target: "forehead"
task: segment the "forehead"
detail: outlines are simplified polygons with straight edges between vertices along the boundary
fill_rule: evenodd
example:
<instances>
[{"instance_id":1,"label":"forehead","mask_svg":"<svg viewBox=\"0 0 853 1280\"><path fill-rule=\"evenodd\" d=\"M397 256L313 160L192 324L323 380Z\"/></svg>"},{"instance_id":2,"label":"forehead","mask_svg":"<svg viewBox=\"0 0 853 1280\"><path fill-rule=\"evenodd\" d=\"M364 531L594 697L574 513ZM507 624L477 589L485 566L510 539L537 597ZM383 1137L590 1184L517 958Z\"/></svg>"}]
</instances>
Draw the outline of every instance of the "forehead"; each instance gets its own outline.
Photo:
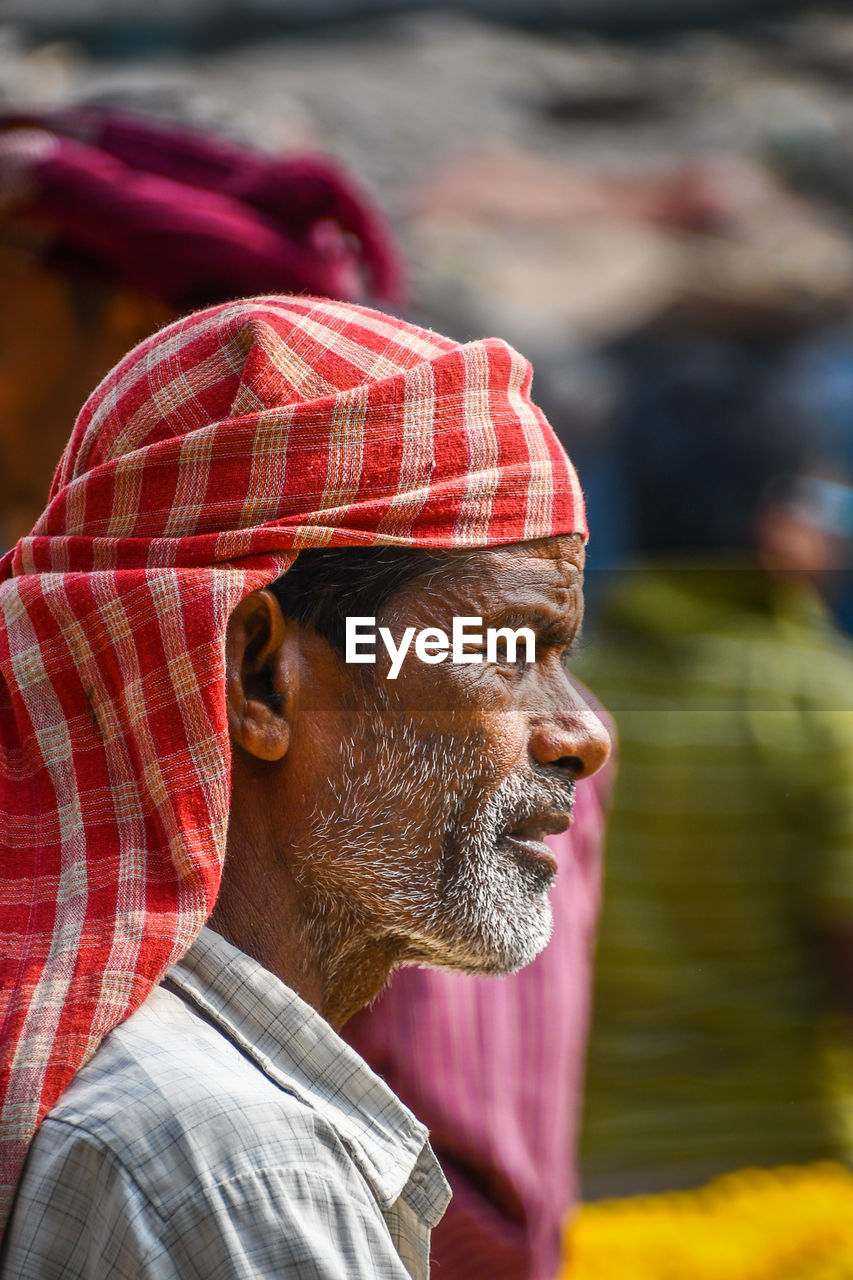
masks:
<instances>
[{"instance_id":1,"label":"forehead","mask_svg":"<svg viewBox=\"0 0 853 1280\"><path fill-rule=\"evenodd\" d=\"M440 572L432 575L421 588L434 602L443 599L455 605L467 600L496 608L533 597L559 610L568 608L575 602L582 587L585 547L580 534L563 536L473 551L450 552Z\"/></svg>"},{"instance_id":2,"label":"forehead","mask_svg":"<svg viewBox=\"0 0 853 1280\"><path fill-rule=\"evenodd\" d=\"M583 572L585 557L585 545L580 535L572 534L471 551L454 552L453 576L475 578L484 573L491 578L513 581L533 579L556 584L564 581L568 585L576 585Z\"/></svg>"}]
</instances>

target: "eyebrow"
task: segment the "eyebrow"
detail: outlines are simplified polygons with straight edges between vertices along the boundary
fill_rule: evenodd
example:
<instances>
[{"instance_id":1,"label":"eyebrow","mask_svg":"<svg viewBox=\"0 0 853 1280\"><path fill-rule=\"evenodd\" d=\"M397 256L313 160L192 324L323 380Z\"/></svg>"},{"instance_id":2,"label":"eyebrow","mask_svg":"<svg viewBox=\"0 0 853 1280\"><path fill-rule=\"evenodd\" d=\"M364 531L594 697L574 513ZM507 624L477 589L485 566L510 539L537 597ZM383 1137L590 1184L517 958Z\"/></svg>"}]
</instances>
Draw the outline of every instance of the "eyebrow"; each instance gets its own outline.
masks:
<instances>
[{"instance_id":1,"label":"eyebrow","mask_svg":"<svg viewBox=\"0 0 853 1280\"><path fill-rule=\"evenodd\" d=\"M571 631L562 617L534 608L529 609L508 607L489 620L491 625L497 627L510 627L514 629L521 627L533 627L539 641L547 645L559 646L567 650L567 657L575 654L580 644L582 628L580 624Z\"/></svg>"}]
</instances>

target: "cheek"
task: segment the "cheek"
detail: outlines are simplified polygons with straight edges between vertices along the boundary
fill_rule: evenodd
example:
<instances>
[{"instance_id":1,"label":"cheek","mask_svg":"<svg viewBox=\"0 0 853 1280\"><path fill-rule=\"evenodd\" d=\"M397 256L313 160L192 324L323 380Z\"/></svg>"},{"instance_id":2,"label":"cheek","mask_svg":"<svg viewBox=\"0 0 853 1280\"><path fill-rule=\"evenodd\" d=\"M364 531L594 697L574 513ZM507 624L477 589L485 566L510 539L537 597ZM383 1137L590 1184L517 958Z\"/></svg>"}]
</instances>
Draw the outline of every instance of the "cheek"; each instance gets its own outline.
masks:
<instances>
[{"instance_id":1,"label":"cheek","mask_svg":"<svg viewBox=\"0 0 853 1280\"><path fill-rule=\"evenodd\" d=\"M505 675L486 663L452 667L442 663L414 682L415 688L406 691L406 717L414 733L423 740L428 752L440 751L450 763L449 771L453 780L478 778L488 782L501 778L525 763L528 732L528 719L523 701L521 684L513 674Z\"/></svg>"},{"instance_id":2,"label":"cheek","mask_svg":"<svg viewBox=\"0 0 853 1280\"><path fill-rule=\"evenodd\" d=\"M527 727L524 719L515 708L509 712L488 717L484 747L490 761L492 775L499 783L511 774L524 770L527 766Z\"/></svg>"},{"instance_id":3,"label":"cheek","mask_svg":"<svg viewBox=\"0 0 853 1280\"><path fill-rule=\"evenodd\" d=\"M353 772L359 739L360 718L354 715L347 716L312 707L300 714L297 732L292 733L289 747L282 764L280 800L287 828L294 829L319 805L323 805L348 774Z\"/></svg>"}]
</instances>

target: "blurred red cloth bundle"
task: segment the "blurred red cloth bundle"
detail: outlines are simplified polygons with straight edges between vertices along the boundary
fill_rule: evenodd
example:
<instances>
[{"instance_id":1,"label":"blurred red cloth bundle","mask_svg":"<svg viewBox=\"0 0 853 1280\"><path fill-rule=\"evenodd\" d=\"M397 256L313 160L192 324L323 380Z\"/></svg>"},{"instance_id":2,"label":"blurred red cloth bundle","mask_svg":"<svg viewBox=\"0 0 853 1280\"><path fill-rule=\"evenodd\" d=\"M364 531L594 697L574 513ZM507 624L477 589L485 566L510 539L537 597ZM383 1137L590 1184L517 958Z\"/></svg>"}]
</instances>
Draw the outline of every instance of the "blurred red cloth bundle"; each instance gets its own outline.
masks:
<instances>
[{"instance_id":1,"label":"blurred red cloth bundle","mask_svg":"<svg viewBox=\"0 0 853 1280\"><path fill-rule=\"evenodd\" d=\"M252 293L301 293L355 300L368 296L394 303L402 296L402 271L384 218L354 181L332 158L311 154L269 155L167 122L90 107L51 112L0 114L0 207L13 217L46 229L46 260L161 297L182 310Z\"/></svg>"}]
</instances>

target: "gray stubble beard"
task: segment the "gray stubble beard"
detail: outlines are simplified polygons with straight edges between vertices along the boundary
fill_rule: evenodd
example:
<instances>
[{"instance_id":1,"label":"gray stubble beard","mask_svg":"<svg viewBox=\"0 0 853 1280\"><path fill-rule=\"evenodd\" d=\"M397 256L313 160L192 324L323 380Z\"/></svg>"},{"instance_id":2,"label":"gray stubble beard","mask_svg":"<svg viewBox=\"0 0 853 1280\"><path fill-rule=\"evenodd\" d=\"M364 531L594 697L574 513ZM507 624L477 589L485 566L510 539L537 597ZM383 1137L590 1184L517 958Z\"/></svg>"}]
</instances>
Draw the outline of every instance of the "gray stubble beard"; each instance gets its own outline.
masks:
<instances>
[{"instance_id":1,"label":"gray stubble beard","mask_svg":"<svg viewBox=\"0 0 853 1280\"><path fill-rule=\"evenodd\" d=\"M548 893L554 877L549 868L521 859L500 840L522 806L554 803L553 787L546 794L536 778L515 773L502 780L466 820L465 803L487 780L477 742L439 734L418 735L409 721L398 717L382 730L381 740L369 750L361 734L340 742L331 777L343 780L312 812L304 828L321 857L302 861L311 908L304 923L333 983L345 979L345 966L355 966L364 948L386 942L394 951L394 964L422 964L480 974L507 974L527 965L546 945L552 932L552 913ZM418 852L435 846L435 831L419 825L417 815L423 812L447 816L441 856L431 859Z\"/></svg>"}]
</instances>

